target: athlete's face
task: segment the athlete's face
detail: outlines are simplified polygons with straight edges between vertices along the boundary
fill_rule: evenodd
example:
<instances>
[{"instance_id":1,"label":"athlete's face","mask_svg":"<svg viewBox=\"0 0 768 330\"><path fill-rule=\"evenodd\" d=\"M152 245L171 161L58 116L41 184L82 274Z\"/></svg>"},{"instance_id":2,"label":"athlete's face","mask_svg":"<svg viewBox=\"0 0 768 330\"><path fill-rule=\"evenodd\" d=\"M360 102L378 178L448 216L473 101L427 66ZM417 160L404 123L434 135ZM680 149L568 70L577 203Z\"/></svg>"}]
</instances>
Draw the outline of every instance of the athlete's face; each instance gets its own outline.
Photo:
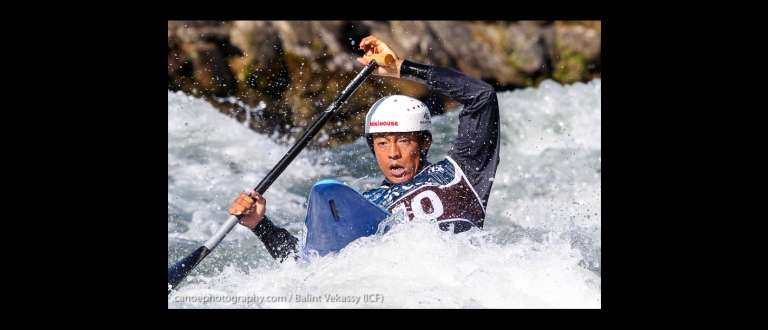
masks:
<instances>
[{"instance_id":1,"label":"athlete's face","mask_svg":"<svg viewBox=\"0 0 768 330\"><path fill-rule=\"evenodd\" d=\"M378 134L373 137L373 146L378 165L385 176L391 183L398 184L404 182L412 178L416 174L420 164L420 149L428 149L430 141L425 141L425 145L422 147L417 133L409 132L411 133L384 133Z\"/></svg>"}]
</instances>

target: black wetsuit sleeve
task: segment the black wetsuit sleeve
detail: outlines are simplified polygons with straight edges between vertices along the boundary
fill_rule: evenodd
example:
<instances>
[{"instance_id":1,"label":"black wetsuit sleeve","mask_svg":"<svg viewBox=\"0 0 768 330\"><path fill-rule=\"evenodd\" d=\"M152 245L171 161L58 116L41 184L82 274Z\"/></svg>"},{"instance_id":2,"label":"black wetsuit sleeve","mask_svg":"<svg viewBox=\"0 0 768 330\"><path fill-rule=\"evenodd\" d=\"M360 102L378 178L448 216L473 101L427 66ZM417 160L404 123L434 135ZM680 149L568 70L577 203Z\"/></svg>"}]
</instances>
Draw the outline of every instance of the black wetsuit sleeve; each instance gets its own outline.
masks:
<instances>
[{"instance_id":1,"label":"black wetsuit sleeve","mask_svg":"<svg viewBox=\"0 0 768 330\"><path fill-rule=\"evenodd\" d=\"M286 229L275 226L265 215L261 222L253 229L251 230L262 242L272 257L282 262L290 255L294 254L294 259L298 259L298 239L294 236Z\"/></svg>"},{"instance_id":2,"label":"black wetsuit sleeve","mask_svg":"<svg viewBox=\"0 0 768 330\"><path fill-rule=\"evenodd\" d=\"M500 133L500 121L498 99L495 91L491 85L479 79L452 69L404 60L400 70L400 77L425 84L433 91L443 94L462 104L463 108L459 114L458 134L454 145L447 154L459 165L482 200L483 206L486 207L497 168L499 163Z\"/></svg>"}]
</instances>

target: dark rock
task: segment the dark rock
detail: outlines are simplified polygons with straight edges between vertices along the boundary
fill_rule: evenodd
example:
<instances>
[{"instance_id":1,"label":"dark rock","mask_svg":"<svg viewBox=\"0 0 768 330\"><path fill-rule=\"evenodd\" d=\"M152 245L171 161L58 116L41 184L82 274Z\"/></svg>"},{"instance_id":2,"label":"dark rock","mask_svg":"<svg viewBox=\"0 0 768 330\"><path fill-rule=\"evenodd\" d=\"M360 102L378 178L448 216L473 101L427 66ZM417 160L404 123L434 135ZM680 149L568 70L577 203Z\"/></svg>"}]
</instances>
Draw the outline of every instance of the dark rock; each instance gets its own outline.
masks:
<instances>
[{"instance_id":1,"label":"dark rock","mask_svg":"<svg viewBox=\"0 0 768 330\"><path fill-rule=\"evenodd\" d=\"M222 112L247 123L255 131L280 137L299 137L331 103L363 68L355 59L363 55L356 45L366 36L375 35L385 41L404 59L453 68L489 82L499 91L535 86L546 78L566 84L599 78L601 67L601 21L168 21L168 88L204 98ZM426 102L435 115L457 108L458 104L441 95L433 93L424 85L406 80L370 76L337 112L320 134L329 135L329 139L310 142L309 147L318 148L335 146L353 141L363 134L365 113L379 97L392 94L407 94Z\"/></svg>"}]
</instances>

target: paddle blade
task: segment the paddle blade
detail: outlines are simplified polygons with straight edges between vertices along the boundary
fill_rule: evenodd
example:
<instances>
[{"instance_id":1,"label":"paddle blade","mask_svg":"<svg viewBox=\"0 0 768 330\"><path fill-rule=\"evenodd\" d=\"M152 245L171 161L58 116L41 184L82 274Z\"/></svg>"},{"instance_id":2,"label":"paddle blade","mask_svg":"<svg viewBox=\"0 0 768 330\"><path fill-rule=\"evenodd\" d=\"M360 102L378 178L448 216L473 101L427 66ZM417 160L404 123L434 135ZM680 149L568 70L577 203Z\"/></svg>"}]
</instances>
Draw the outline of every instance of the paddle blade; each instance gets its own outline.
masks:
<instances>
[{"instance_id":1,"label":"paddle blade","mask_svg":"<svg viewBox=\"0 0 768 330\"><path fill-rule=\"evenodd\" d=\"M168 268L168 294L195 268L210 251L205 245L201 246L192 253L172 266Z\"/></svg>"}]
</instances>

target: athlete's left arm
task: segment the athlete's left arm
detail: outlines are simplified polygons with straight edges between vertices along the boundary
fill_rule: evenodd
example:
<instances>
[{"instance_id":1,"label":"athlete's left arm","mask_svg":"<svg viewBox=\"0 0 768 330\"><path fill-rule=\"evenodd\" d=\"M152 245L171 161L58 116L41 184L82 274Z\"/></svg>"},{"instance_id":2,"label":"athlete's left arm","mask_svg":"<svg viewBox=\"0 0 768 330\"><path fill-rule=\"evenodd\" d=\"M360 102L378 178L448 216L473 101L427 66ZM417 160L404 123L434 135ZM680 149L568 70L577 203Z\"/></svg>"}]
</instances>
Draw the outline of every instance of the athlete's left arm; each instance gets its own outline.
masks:
<instances>
[{"instance_id":1,"label":"athlete's left arm","mask_svg":"<svg viewBox=\"0 0 768 330\"><path fill-rule=\"evenodd\" d=\"M500 121L498 99L495 91L491 85L479 79L452 69L404 60L400 70L400 77L407 79L421 82L429 87L433 91L443 94L462 104L463 108L459 114L458 135L454 145L447 155L459 164L485 205L488 199L499 161L500 133Z\"/></svg>"}]
</instances>

